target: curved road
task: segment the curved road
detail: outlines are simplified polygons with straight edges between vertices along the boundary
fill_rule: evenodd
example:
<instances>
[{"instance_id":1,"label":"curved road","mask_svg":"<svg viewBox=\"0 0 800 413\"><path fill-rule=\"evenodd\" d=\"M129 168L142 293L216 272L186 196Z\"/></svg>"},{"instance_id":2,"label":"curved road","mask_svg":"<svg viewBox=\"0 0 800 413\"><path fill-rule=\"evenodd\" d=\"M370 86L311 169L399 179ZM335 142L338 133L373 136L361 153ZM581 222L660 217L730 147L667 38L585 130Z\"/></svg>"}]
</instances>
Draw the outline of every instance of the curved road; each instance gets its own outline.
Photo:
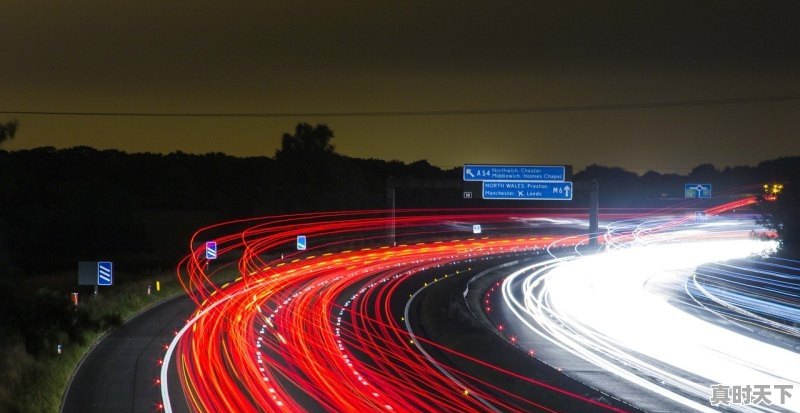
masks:
<instances>
[{"instance_id":1,"label":"curved road","mask_svg":"<svg viewBox=\"0 0 800 413\"><path fill-rule=\"evenodd\" d=\"M155 306L133 318L100 341L79 367L66 393L61 409L62 413L149 412L158 411L161 398L160 387L156 381L160 371L159 361L164 352L164 345L170 341L174 335L174 331L182 327L186 319L195 308L195 304L188 296L184 295Z\"/></svg>"},{"instance_id":2,"label":"curved road","mask_svg":"<svg viewBox=\"0 0 800 413\"><path fill-rule=\"evenodd\" d=\"M712 387L757 384L770 387L786 386L793 390L800 381L796 367L800 359L788 341L796 343L797 329L792 326L796 311L794 305L782 306L780 299L787 296L792 303L791 282L778 282L758 274L755 268L728 265L722 274L733 279L740 271L755 274L747 280L716 287L712 278L707 291L694 275L701 264L744 258L775 245L747 236L754 222L735 218L719 218L710 223L661 231L666 224L645 222L633 226L620 242L607 238L609 250L595 256L555 260L522 268L506 277L490 300L492 325L503 325L506 333L514 334L516 345L535 347L540 358L561 368L568 374L652 412L701 411L800 411L798 402L770 392L774 403L722 403L718 406L711 405ZM774 266L763 273L774 278L783 276ZM694 288L693 301L683 297L690 293L689 285ZM784 316L784 324L773 320L779 316ZM765 315L759 316L741 305Z\"/></svg>"},{"instance_id":3,"label":"curved road","mask_svg":"<svg viewBox=\"0 0 800 413\"><path fill-rule=\"evenodd\" d=\"M391 410L399 411L478 410L549 411L571 405L565 411L586 411L587 407L617 411L630 410L573 381L550 384L561 372L536 362L533 352L485 351L507 345L494 332L474 331L469 321L458 328L458 312L450 296L423 287L440 282L461 297L461 290L449 282L453 275L470 274L500 261L552 248L585 243L585 235L558 239L548 236L531 237L530 220L541 218L520 213L485 215L412 215L390 218L368 211L358 215L296 216L218 224L212 227L221 252L236 255L241 278L217 287L198 247L179 266L179 277L188 289L199 286L190 296L164 304L133 320L102 341L80 369L66 397L65 411L158 411L162 400L166 411L186 411L187 399L199 409L230 411L304 409L338 411ZM496 236L451 240L452 225L479 221ZM269 261L262 257L294 246L296 234L306 235L311 241L310 251L297 252ZM415 243L375 246L376 240L384 240L386 227L396 225ZM191 239L212 239L203 228ZM456 339L452 346L438 346L435 335L443 341ZM532 400L530 386L542 389ZM520 392L498 384L501 378ZM474 344L464 349L455 345L466 341ZM367 247L341 251L359 243ZM564 401L554 401L555 393L565 396ZM541 379L528 375L532 372L542 375ZM529 362L536 365L518 370ZM472 340L485 340L478 346Z\"/></svg>"}]
</instances>

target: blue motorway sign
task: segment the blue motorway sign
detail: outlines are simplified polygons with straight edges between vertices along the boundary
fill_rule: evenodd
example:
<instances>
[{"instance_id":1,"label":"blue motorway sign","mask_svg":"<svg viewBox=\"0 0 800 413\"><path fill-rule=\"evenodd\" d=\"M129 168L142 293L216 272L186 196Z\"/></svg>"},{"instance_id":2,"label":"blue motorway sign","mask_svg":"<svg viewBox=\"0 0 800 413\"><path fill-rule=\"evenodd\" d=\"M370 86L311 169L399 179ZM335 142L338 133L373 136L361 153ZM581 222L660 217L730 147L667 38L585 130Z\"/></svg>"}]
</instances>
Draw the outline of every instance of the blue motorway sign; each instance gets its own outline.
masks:
<instances>
[{"instance_id":1,"label":"blue motorway sign","mask_svg":"<svg viewBox=\"0 0 800 413\"><path fill-rule=\"evenodd\" d=\"M691 183L689 184L685 184L685 198L711 198L712 188L712 184L701 184Z\"/></svg>"},{"instance_id":2,"label":"blue motorway sign","mask_svg":"<svg viewBox=\"0 0 800 413\"><path fill-rule=\"evenodd\" d=\"M113 266L112 262L101 261L97 263L97 285L102 286L109 286L113 284Z\"/></svg>"},{"instance_id":3,"label":"blue motorway sign","mask_svg":"<svg viewBox=\"0 0 800 413\"><path fill-rule=\"evenodd\" d=\"M298 236L297 237L297 243L296 241L297 250L306 250L307 246L307 240L305 235L300 235Z\"/></svg>"},{"instance_id":4,"label":"blue motorway sign","mask_svg":"<svg viewBox=\"0 0 800 413\"><path fill-rule=\"evenodd\" d=\"M543 166L521 165L474 165L468 164L463 166L463 181L547 181L564 182L566 173L564 166Z\"/></svg>"},{"instance_id":5,"label":"blue motorway sign","mask_svg":"<svg viewBox=\"0 0 800 413\"><path fill-rule=\"evenodd\" d=\"M544 182L522 181L484 181L482 187L483 199L514 200L572 200L573 190L573 183L568 181L564 182Z\"/></svg>"},{"instance_id":6,"label":"blue motorway sign","mask_svg":"<svg viewBox=\"0 0 800 413\"><path fill-rule=\"evenodd\" d=\"M213 260L217 259L217 243L214 241L208 241L207 243L206 241L206 246L205 255L207 260Z\"/></svg>"}]
</instances>

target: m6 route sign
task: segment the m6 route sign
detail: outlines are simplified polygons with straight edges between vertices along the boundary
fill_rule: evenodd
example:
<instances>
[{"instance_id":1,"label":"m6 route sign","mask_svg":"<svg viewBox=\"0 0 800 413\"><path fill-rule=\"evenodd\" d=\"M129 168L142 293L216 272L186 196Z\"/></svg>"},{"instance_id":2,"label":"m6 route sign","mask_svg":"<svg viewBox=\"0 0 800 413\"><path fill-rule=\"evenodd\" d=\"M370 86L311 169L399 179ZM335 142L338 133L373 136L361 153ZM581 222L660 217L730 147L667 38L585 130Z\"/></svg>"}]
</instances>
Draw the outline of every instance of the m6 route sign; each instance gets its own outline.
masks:
<instances>
[{"instance_id":1,"label":"m6 route sign","mask_svg":"<svg viewBox=\"0 0 800 413\"><path fill-rule=\"evenodd\" d=\"M552 200L567 201L572 200L573 192L573 182L549 182L527 181L484 181L482 185L482 193L484 199L510 200Z\"/></svg>"}]
</instances>

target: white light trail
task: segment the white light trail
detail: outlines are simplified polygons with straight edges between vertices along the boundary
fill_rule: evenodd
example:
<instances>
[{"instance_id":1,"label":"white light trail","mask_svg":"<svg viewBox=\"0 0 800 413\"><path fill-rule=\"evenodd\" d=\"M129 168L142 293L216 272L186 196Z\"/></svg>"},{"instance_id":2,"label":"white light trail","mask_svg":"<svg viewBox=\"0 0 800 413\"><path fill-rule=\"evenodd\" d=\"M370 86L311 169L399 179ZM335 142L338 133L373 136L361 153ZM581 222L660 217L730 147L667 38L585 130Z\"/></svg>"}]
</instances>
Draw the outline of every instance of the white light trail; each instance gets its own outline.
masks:
<instances>
[{"instance_id":1,"label":"white light trail","mask_svg":"<svg viewBox=\"0 0 800 413\"><path fill-rule=\"evenodd\" d=\"M755 240L700 230L660 232L658 226L642 224L628 229L625 236L613 238L610 251L592 256L555 260L519 270L505 279L503 286L503 297L509 310L528 328L566 350L620 377L694 410L711 412L718 411L709 404L712 384L737 385L792 385L793 397L779 405L776 392L772 396L773 406L729 405L730 409L738 411L800 411L800 354L733 331L684 311L670 302L673 292L682 290L700 264L747 257L774 248L774 242Z\"/></svg>"}]
</instances>

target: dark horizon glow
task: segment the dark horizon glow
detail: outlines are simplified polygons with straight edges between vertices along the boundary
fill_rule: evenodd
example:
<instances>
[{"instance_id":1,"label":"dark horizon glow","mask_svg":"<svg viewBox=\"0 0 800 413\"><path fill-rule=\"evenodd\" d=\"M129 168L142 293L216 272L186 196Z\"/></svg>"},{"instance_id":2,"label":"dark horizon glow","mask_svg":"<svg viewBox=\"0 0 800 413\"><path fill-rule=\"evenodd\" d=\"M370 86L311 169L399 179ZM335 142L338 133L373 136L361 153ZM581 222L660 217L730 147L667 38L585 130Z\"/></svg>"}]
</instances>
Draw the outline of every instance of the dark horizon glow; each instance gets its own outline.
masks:
<instances>
[{"instance_id":1,"label":"dark horizon glow","mask_svg":"<svg viewBox=\"0 0 800 413\"><path fill-rule=\"evenodd\" d=\"M682 5L671 2L513 2L502 4L467 4L452 1L379 4L308 2L302 5L229 2L223 5L173 0L151 4L133 2L112 4L90 0L76 4L50 4L36 8L14 0L0 12L0 112L245 113L304 114L308 116L263 118L68 116L0 113L0 121L17 118L21 126L16 138L2 146L8 150L43 146L68 147L81 145L132 152L221 152L237 156L274 155L283 133L292 131L297 122L326 123L335 131L337 151L348 156L412 162L424 158L436 166L453 167L468 163L571 164L578 169L594 163L636 171L685 172L704 162L720 167L755 164L763 160L800 154L796 141L800 117L798 100L746 101L720 105L636 107L651 102L718 101L799 94L800 3L792 1L772 1L768 7L743 1L726 2L724 8L708 1ZM598 107L621 106L626 109L479 113L487 109ZM403 112L411 115L344 117L339 113ZM420 112L452 113L446 116L414 115Z\"/></svg>"}]
</instances>

